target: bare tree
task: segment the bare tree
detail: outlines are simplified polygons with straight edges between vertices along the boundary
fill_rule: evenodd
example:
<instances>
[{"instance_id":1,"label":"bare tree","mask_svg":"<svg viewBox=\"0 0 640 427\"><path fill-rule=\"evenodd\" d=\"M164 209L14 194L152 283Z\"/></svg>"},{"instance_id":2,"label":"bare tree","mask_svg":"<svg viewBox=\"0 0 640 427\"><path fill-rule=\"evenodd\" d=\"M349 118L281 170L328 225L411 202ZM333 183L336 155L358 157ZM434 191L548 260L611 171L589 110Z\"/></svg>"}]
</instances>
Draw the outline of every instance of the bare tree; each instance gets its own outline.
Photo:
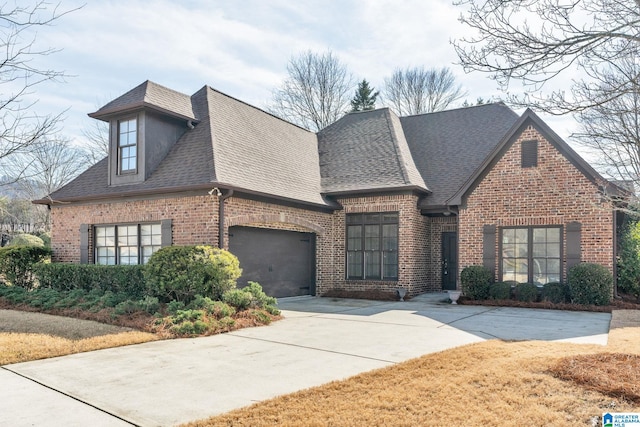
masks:
<instances>
[{"instance_id":1,"label":"bare tree","mask_svg":"<svg viewBox=\"0 0 640 427\"><path fill-rule=\"evenodd\" d=\"M583 146L595 152L596 166L609 176L622 180L640 183L640 85L608 101L578 112L576 117L580 124L580 130L572 136ZM635 77L640 74L640 65L635 54L631 54L628 58L619 62L617 69L603 74L606 79L601 85L601 91L613 91Z\"/></svg>"},{"instance_id":2,"label":"bare tree","mask_svg":"<svg viewBox=\"0 0 640 427\"><path fill-rule=\"evenodd\" d=\"M83 147L86 152L91 163L94 164L108 156L109 152L109 123L99 120L93 120L91 126L81 130L86 140L86 145Z\"/></svg>"},{"instance_id":3,"label":"bare tree","mask_svg":"<svg viewBox=\"0 0 640 427\"><path fill-rule=\"evenodd\" d=\"M347 69L331 51L319 54L308 51L297 56L292 57L287 67L288 77L280 87L273 91L273 100L268 110L276 115L308 129L317 131L333 123L349 109L351 99L349 95L354 88L354 81Z\"/></svg>"},{"instance_id":4,"label":"bare tree","mask_svg":"<svg viewBox=\"0 0 640 427\"><path fill-rule=\"evenodd\" d=\"M384 100L392 106L399 115L412 115L444 110L452 103L465 95L460 85L456 84L455 78L450 69L445 67L440 69L418 67L402 70L396 69L390 78L385 78L384 95Z\"/></svg>"},{"instance_id":5,"label":"bare tree","mask_svg":"<svg viewBox=\"0 0 640 427\"><path fill-rule=\"evenodd\" d=\"M14 168L13 176L22 175L17 179L16 186L25 198L33 199L42 198L47 196L61 187L77 176L82 170L86 169L89 160L86 151L72 145L68 139L47 139L39 140L31 146L29 152L14 159L12 163Z\"/></svg>"},{"instance_id":6,"label":"bare tree","mask_svg":"<svg viewBox=\"0 0 640 427\"><path fill-rule=\"evenodd\" d=\"M49 9L49 4L43 1L39 1L27 6L8 3L0 4L0 46L1 50L0 57L0 162L6 163L7 159L16 154L27 152L31 146L44 137L55 132L62 115L49 115L41 116L33 111L33 102L26 100L36 86L46 81L59 80L64 77L64 73L56 70L38 68L34 61L38 58L56 52L53 48L39 48L36 44L36 33L37 29L50 24L69 12L61 12L57 6Z\"/></svg>"},{"instance_id":7,"label":"bare tree","mask_svg":"<svg viewBox=\"0 0 640 427\"><path fill-rule=\"evenodd\" d=\"M561 114L579 111L610 101L631 90L638 84L638 74L625 81L619 81L617 86L602 85L609 74L618 71L619 63L627 57L629 51L637 52L640 42L640 2L636 0L578 0L567 2L560 0L458 0L455 4L468 10L459 18L462 22L476 31L476 35L452 42L465 70L488 72L506 91L512 80L520 81L529 92L522 96L510 96L509 101L518 105L534 107L539 110L554 114ZM562 75L572 78L573 86L569 88L564 87L547 93L542 91L547 83Z\"/></svg>"},{"instance_id":8,"label":"bare tree","mask_svg":"<svg viewBox=\"0 0 640 427\"><path fill-rule=\"evenodd\" d=\"M467 9L460 20L476 31L476 35L453 42L462 64L466 70L487 72L507 91L512 81L520 82L527 92L523 95L510 95L506 98L512 104L531 107L543 112L554 114L573 113L581 125L581 130L574 135L577 141L594 150L599 160L600 169L611 177L640 183L640 147L638 111L640 90L640 0L578 0L567 2L560 0L459 0L457 4ZM564 78L570 82L560 89L549 88L550 82Z\"/></svg>"}]
</instances>

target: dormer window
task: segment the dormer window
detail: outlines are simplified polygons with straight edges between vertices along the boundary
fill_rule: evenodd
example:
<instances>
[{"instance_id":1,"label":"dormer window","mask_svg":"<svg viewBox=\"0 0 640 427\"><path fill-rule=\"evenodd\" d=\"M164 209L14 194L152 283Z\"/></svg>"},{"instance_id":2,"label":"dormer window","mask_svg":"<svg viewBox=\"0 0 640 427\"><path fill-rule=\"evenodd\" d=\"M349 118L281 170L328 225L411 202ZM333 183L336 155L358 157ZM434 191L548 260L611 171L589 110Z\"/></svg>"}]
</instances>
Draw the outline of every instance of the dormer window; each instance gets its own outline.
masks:
<instances>
[{"instance_id":1,"label":"dormer window","mask_svg":"<svg viewBox=\"0 0 640 427\"><path fill-rule=\"evenodd\" d=\"M130 119L118 121L118 146L119 168L119 173L135 173L137 169L137 118L130 118Z\"/></svg>"}]
</instances>

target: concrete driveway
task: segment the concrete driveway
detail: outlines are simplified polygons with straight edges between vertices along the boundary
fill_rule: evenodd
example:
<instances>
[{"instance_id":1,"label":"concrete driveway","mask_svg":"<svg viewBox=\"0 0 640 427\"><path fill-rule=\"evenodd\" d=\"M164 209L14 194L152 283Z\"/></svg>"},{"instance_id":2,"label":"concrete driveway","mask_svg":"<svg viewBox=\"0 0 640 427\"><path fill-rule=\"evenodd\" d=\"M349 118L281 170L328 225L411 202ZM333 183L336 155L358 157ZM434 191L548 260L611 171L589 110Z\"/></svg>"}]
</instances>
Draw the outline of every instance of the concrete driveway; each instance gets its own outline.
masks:
<instances>
[{"instance_id":1,"label":"concrete driveway","mask_svg":"<svg viewBox=\"0 0 640 427\"><path fill-rule=\"evenodd\" d=\"M253 328L211 337L162 341L5 366L0 371L0 425L23 426L169 426L222 413L279 395L349 377L362 372L391 365L429 353L494 338L509 340L555 340L606 345L610 319L610 314L452 305L441 303L446 294L427 294L403 303L306 297L282 299L279 304L286 318L267 327Z\"/></svg>"}]
</instances>

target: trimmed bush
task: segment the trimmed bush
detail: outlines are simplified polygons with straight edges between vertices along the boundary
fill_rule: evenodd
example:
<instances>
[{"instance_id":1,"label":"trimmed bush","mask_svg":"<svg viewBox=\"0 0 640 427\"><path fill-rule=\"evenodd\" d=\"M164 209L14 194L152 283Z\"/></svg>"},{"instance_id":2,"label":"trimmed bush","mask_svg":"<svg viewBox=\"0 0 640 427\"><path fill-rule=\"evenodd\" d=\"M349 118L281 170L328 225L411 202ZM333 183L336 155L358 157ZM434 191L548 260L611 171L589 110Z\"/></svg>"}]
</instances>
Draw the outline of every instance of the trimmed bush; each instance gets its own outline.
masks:
<instances>
[{"instance_id":1,"label":"trimmed bush","mask_svg":"<svg viewBox=\"0 0 640 427\"><path fill-rule=\"evenodd\" d=\"M563 303L567 302L569 294L569 289L567 285L562 283L554 282L549 282L543 286L542 293L542 300L551 302L552 303Z\"/></svg>"},{"instance_id":2,"label":"trimmed bush","mask_svg":"<svg viewBox=\"0 0 640 427\"><path fill-rule=\"evenodd\" d=\"M515 296L518 301L527 302L535 302L538 298L538 288L535 284L531 283L519 283L515 288L514 292Z\"/></svg>"},{"instance_id":3,"label":"trimmed bush","mask_svg":"<svg viewBox=\"0 0 640 427\"><path fill-rule=\"evenodd\" d=\"M126 294L129 299L138 300L144 297L146 289L143 272L146 266L136 265L103 265L81 264L51 263L38 265L34 270L41 286L66 291L77 289L81 289L89 292L95 289L104 292L109 291L116 293Z\"/></svg>"},{"instance_id":4,"label":"trimmed bush","mask_svg":"<svg viewBox=\"0 0 640 427\"><path fill-rule=\"evenodd\" d=\"M483 300L489 298L489 289L493 280L493 276L490 270L483 266L468 266L463 269L461 273L461 281L463 294L468 297L475 300Z\"/></svg>"},{"instance_id":5,"label":"trimmed bush","mask_svg":"<svg viewBox=\"0 0 640 427\"><path fill-rule=\"evenodd\" d=\"M497 282L490 285L489 292L489 298L495 300L507 300L511 298L511 286L509 283L501 282Z\"/></svg>"},{"instance_id":6,"label":"trimmed bush","mask_svg":"<svg viewBox=\"0 0 640 427\"><path fill-rule=\"evenodd\" d=\"M613 291L613 279L612 275L607 268L599 264L585 263L574 265L568 272L567 278L572 302L578 304L606 305L610 303L611 298Z\"/></svg>"},{"instance_id":7,"label":"trimmed bush","mask_svg":"<svg viewBox=\"0 0 640 427\"><path fill-rule=\"evenodd\" d=\"M209 246L169 246L161 249L153 254L146 265L145 278L149 294L156 296L166 301L177 300L187 303L191 301L198 295L209 297L214 300L220 300L226 291L235 288L237 279L242 275L238 259L230 252Z\"/></svg>"},{"instance_id":8,"label":"trimmed bush","mask_svg":"<svg viewBox=\"0 0 640 427\"><path fill-rule=\"evenodd\" d=\"M634 296L640 300L640 220L626 226L622 234L620 241L620 249L617 261L618 288L622 291Z\"/></svg>"},{"instance_id":9,"label":"trimmed bush","mask_svg":"<svg viewBox=\"0 0 640 427\"><path fill-rule=\"evenodd\" d=\"M21 233L15 235L9 242L6 246L34 246L45 247L45 242L41 238L34 235L29 234L25 233Z\"/></svg>"},{"instance_id":10,"label":"trimmed bush","mask_svg":"<svg viewBox=\"0 0 640 427\"><path fill-rule=\"evenodd\" d=\"M4 277L10 284L28 289L33 289L36 285L34 272L35 266L49 260L51 255L51 250L40 246L6 246L0 249L0 275Z\"/></svg>"}]
</instances>

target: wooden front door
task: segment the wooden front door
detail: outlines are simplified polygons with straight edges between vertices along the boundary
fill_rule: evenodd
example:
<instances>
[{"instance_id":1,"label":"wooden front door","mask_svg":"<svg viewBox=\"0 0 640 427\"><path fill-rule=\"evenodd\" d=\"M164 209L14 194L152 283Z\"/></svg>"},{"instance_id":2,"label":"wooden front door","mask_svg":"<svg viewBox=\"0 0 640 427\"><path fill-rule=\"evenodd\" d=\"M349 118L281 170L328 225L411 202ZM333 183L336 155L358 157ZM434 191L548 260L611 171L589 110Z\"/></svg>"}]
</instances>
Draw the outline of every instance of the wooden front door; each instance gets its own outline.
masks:
<instances>
[{"instance_id":1,"label":"wooden front door","mask_svg":"<svg viewBox=\"0 0 640 427\"><path fill-rule=\"evenodd\" d=\"M456 290L456 279L458 266L457 263L457 232L442 232L442 255L441 259L442 287L443 290Z\"/></svg>"}]
</instances>

